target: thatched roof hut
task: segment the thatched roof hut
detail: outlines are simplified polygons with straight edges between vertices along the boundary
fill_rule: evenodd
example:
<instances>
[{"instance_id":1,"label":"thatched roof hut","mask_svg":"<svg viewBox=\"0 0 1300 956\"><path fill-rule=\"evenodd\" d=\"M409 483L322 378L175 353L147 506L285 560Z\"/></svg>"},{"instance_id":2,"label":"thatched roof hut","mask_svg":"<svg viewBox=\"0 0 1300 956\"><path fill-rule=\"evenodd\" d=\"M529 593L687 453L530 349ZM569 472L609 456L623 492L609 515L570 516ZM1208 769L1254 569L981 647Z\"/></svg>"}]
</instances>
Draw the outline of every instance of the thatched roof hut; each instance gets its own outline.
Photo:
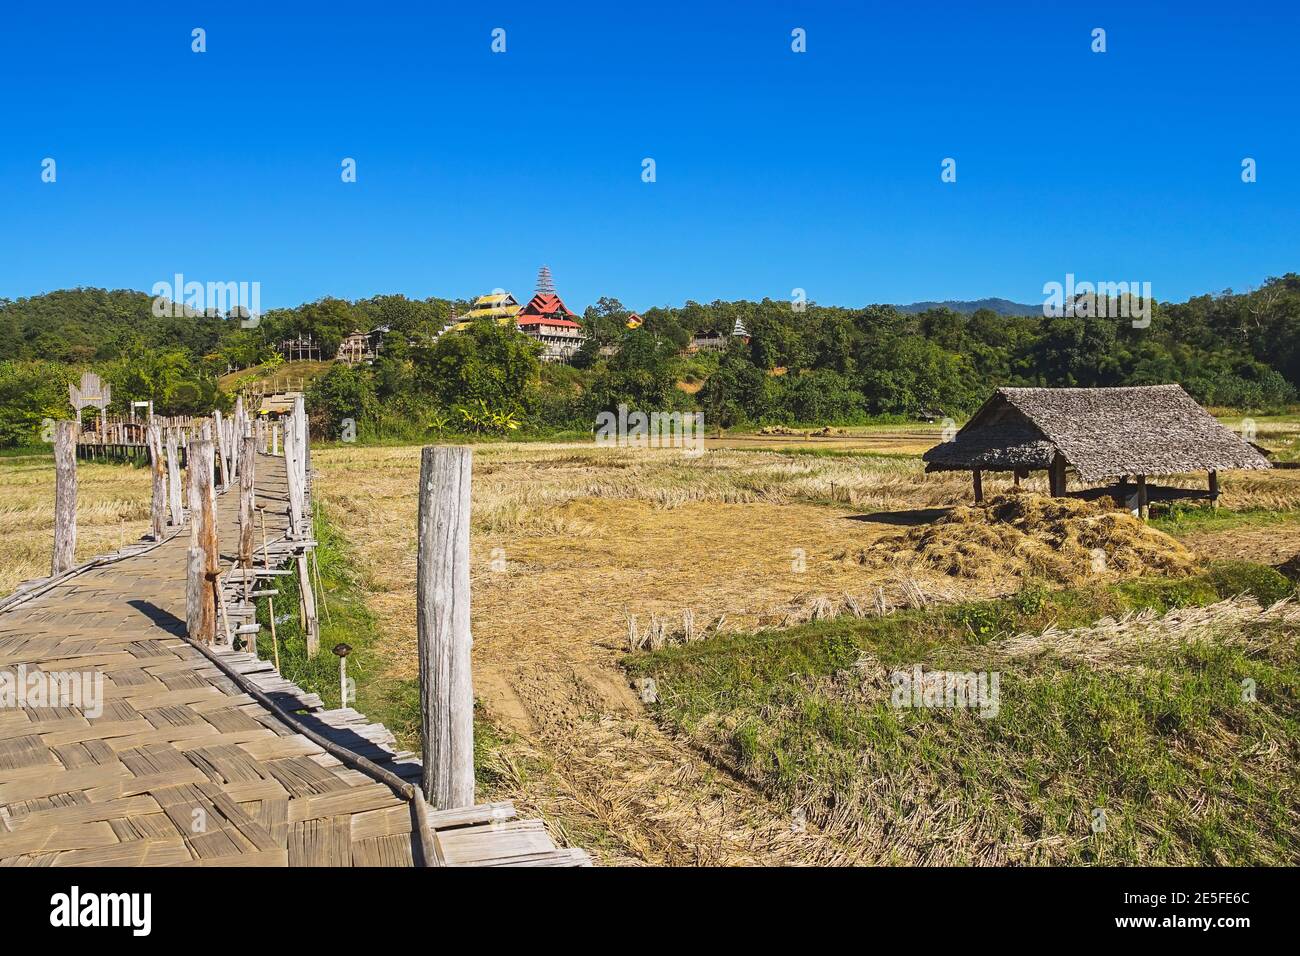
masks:
<instances>
[{"instance_id":1,"label":"thatched roof hut","mask_svg":"<svg viewBox=\"0 0 1300 956\"><path fill-rule=\"evenodd\" d=\"M1205 471L1210 474L1210 499L1217 499L1217 471L1231 469L1264 469L1272 467L1265 457L1237 434L1218 423L1178 385L1105 388L999 388L956 435L925 453L926 471L971 470L974 474L978 500L981 471L1012 471L1018 479L1035 470L1048 470L1053 495L1064 494L1066 468L1072 469L1087 483L1135 477L1145 506L1145 476Z\"/></svg>"}]
</instances>

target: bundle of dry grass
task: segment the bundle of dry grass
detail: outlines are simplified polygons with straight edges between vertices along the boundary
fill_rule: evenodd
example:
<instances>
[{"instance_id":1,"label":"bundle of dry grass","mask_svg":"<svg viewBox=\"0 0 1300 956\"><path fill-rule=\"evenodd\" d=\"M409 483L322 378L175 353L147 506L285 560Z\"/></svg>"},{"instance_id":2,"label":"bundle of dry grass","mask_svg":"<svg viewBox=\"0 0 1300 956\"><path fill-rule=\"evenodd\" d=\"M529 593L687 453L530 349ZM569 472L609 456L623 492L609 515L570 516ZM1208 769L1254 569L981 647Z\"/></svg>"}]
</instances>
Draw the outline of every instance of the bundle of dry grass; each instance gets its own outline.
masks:
<instances>
[{"instance_id":1,"label":"bundle of dry grass","mask_svg":"<svg viewBox=\"0 0 1300 956\"><path fill-rule=\"evenodd\" d=\"M1095 503L1030 494L1009 494L996 497L983 507L958 507L935 523L878 541L871 554L965 578L1011 575L1042 578L1065 584L1074 584L1094 575L1111 573L1126 577L1150 574L1183 575L1194 572L1197 560L1182 544L1162 532L1154 530L1126 512L1109 511Z\"/></svg>"}]
</instances>

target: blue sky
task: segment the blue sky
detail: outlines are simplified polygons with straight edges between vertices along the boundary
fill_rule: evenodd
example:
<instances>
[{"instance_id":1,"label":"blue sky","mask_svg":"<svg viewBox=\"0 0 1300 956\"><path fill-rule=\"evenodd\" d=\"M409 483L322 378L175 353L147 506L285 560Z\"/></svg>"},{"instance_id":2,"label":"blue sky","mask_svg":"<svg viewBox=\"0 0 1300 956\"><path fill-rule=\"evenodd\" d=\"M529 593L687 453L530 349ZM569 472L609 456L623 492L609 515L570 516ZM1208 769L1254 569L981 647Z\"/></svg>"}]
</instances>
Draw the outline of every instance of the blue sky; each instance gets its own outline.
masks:
<instances>
[{"instance_id":1,"label":"blue sky","mask_svg":"<svg viewBox=\"0 0 1300 956\"><path fill-rule=\"evenodd\" d=\"M1159 300L1252 285L1300 266L1299 8L1293 3L655 3L648 4L218 3L10 5L0 35L0 298L83 285L146 289L178 272L198 281L260 281L264 308L333 295L472 295L500 286L527 295L543 261L572 308L609 294L636 308L718 298L788 297L797 286L816 302L847 305L996 295L1036 303L1049 280L1150 281ZM1257 159L1258 183L1241 183L1242 158ZM939 181L943 158L957 160L957 183ZM340 181L342 158L357 160L357 183ZM207 30L207 53L191 52L192 28ZM791 29L806 29L807 53L791 52ZM1106 29L1106 53L1090 52L1092 28ZM491 53L491 30L506 29L506 53ZM40 181L44 157L56 159L57 183ZM641 182L644 157L655 159L657 182Z\"/></svg>"}]
</instances>

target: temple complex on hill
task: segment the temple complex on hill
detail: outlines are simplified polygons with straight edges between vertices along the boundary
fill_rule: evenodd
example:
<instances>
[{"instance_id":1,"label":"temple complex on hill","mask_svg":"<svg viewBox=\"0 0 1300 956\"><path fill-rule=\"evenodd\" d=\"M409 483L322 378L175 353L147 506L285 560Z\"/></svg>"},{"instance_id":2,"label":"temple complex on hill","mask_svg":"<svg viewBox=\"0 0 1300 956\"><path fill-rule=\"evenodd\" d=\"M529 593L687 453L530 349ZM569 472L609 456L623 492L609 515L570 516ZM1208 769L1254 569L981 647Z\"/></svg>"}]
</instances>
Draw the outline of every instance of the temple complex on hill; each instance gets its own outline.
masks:
<instances>
[{"instance_id":1,"label":"temple complex on hill","mask_svg":"<svg viewBox=\"0 0 1300 956\"><path fill-rule=\"evenodd\" d=\"M506 292L498 292L480 296L473 301L470 309L463 318L468 322L484 318L500 320L509 320L514 318L522 308L512 295Z\"/></svg>"},{"instance_id":2,"label":"temple complex on hill","mask_svg":"<svg viewBox=\"0 0 1300 956\"><path fill-rule=\"evenodd\" d=\"M543 265L539 271L535 295L521 307L510 293L500 292L480 296L473 301L470 309L454 329L463 330L476 320L485 318L495 320L501 325L514 321L519 331L542 344L541 360L551 362L568 362L586 339L576 314L570 311L556 292L549 268Z\"/></svg>"}]
</instances>

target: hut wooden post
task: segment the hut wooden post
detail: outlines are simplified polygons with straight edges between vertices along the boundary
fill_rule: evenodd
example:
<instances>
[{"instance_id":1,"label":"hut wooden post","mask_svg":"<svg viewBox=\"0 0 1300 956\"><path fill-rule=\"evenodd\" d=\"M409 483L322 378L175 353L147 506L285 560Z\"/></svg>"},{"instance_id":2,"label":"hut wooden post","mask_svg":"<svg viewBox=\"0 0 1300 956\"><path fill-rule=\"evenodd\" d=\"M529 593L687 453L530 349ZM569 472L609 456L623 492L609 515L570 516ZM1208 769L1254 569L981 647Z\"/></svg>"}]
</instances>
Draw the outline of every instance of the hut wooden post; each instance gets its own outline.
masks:
<instances>
[{"instance_id":1,"label":"hut wooden post","mask_svg":"<svg viewBox=\"0 0 1300 956\"><path fill-rule=\"evenodd\" d=\"M77 423L72 421L59 421L56 426L54 452L56 477L55 494L55 519L51 574L57 575L72 568L74 563L77 534L76 522L77 500L77 482L76 451L78 428Z\"/></svg>"},{"instance_id":2,"label":"hut wooden post","mask_svg":"<svg viewBox=\"0 0 1300 956\"><path fill-rule=\"evenodd\" d=\"M974 469L972 473L973 477L974 497L975 504L981 504L984 500L982 484L982 473L980 469Z\"/></svg>"},{"instance_id":3,"label":"hut wooden post","mask_svg":"<svg viewBox=\"0 0 1300 956\"><path fill-rule=\"evenodd\" d=\"M151 423L147 428L147 441L152 473L151 528L152 539L156 542L162 540L166 523L166 514L168 501L166 463L163 456L162 436L160 426Z\"/></svg>"},{"instance_id":4,"label":"hut wooden post","mask_svg":"<svg viewBox=\"0 0 1300 956\"><path fill-rule=\"evenodd\" d=\"M1137 475L1137 497L1139 517L1145 522L1149 517L1149 510L1147 484L1145 475Z\"/></svg>"},{"instance_id":5,"label":"hut wooden post","mask_svg":"<svg viewBox=\"0 0 1300 956\"><path fill-rule=\"evenodd\" d=\"M214 463L214 446L210 438L190 441L188 450L189 502L191 528L187 583L187 629L191 639L209 645L214 644L216 633L216 593L214 585L219 568L219 557L215 516Z\"/></svg>"},{"instance_id":6,"label":"hut wooden post","mask_svg":"<svg viewBox=\"0 0 1300 956\"><path fill-rule=\"evenodd\" d=\"M245 580L247 582L252 565L254 548L254 475L256 447L256 437L249 433L241 438L238 472L240 494L239 507L239 558L241 566L245 569Z\"/></svg>"},{"instance_id":7,"label":"hut wooden post","mask_svg":"<svg viewBox=\"0 0 1300 956\"><path fill-rule=\"evenodd\" d=\"M1063 455L1057 452L1054 457L1050 466L1049 481L1051 496L1060 497L1066 494L1067 481L1066 476L1066 462Z\"/></svg>"},{"instance_id":8,"label":"hut wooden post","mask_svg":"<svg viewBox=\"0 0 1300 956\"><path fill-rule=\"evenodd\" d=\"M1211 509L1217 509L1219 505L1219 497L1220 495L1217 470L1210 470L1208 474L1209 493Z\"/></svg>"},{"instance_id":9,"label":"hut wooden post","mask_svg":"<svg viewBox=\"0 0 1300 956\"><path fill-rule=\"evenodd\" d=\"M169 427L166 434L166 446L168 477L169 507L172 525L177 528L182 524L184 519L180 478L179 445L176 429Z\"/></svg>"},{"instance_id":10,"label":"hut wooden post","mask_svg":"<svg viewBox=\"0 0 1300 956\"><path fill-rule=\"evenodd\" d=\"M420 679L422 747L422 790L427 801L439 810L473 805L474 801L473 730L473 695L470 667L471 650L469 545L472 450L466 447L425 447L422 454L419 494L417 581L417 625Z\"/></svg>"}]
</instances>

